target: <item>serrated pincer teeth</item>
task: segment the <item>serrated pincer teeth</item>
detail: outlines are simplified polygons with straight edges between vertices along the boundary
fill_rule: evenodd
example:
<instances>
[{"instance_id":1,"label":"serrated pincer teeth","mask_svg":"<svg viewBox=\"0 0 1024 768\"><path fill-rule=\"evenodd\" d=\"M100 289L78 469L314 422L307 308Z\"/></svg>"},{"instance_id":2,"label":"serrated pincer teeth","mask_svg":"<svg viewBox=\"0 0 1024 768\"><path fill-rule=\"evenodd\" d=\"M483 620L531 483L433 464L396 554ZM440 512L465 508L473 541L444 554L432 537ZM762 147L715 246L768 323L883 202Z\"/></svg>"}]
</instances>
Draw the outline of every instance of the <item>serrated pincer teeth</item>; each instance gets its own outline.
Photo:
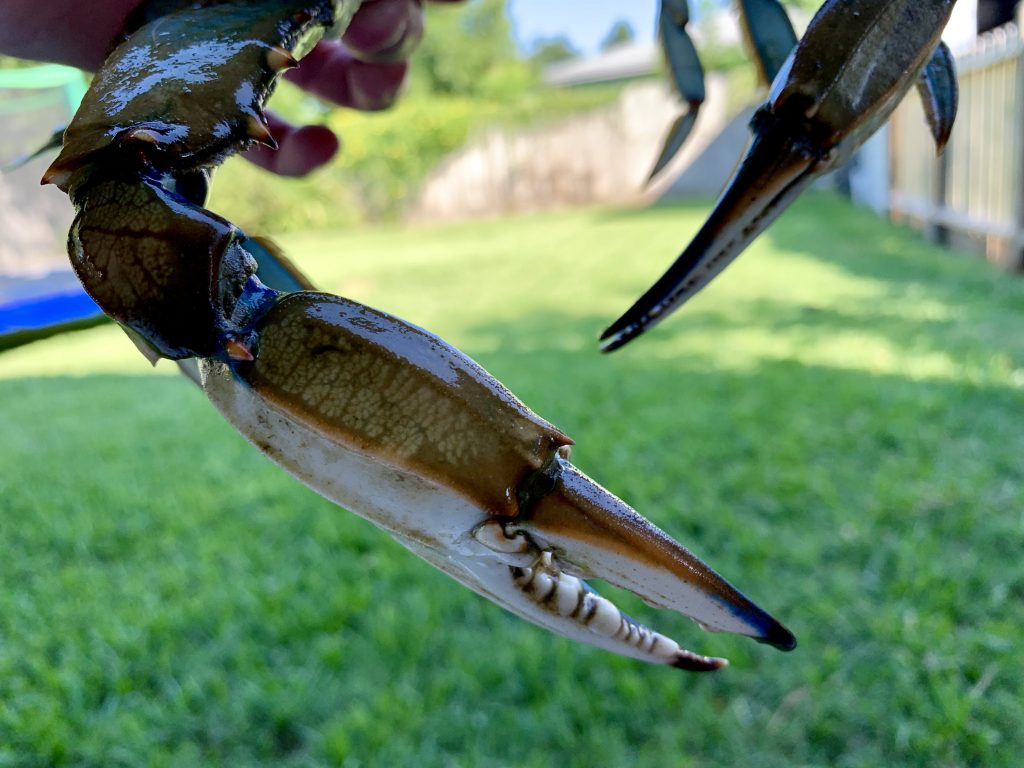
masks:
<instances>
[{"instance_id":1,"label":"serrated pincer teeth","mask_svg":"<svg viewBox=\"0 0 1024 768\"><path fill-rule=\"evenodd\" d=\"M582 627L612 643L633 650L628 655L692 671L711 671L725 666L728 662L724 659L701 656L681 648L675 641L636 622L624 614L609 600L596 593L582 580L560 570L554 563L551 552L545 551L530 568L511 567L514 583L539 606L563 618L575 621Z\"/></svg>"}]
</instances>

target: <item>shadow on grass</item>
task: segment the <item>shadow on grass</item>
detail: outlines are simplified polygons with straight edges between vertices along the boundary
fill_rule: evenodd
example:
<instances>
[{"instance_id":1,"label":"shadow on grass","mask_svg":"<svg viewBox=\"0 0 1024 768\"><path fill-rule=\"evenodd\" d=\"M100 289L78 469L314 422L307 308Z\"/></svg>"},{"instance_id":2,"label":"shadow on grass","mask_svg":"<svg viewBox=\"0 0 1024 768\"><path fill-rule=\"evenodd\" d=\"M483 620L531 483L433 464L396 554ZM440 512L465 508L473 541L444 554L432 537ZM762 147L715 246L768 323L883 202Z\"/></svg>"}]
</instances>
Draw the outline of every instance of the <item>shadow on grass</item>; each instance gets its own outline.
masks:
<instances>
[{"instance_id":1,"label":"shadow on grass","mask_svg":"<svg viewBox=\"0 0 1024 768\"><path fill-rule=\"evenodd\" d=\"M897 339L911 337L926 339L930 348L961 350L967 341L977 341L995 353L1005 353L1012 356L1017 365L1024 365L1024 335L1013 330L1020 327L1024 313L1024 280L1020 275L981 265L976 255L939 248L926 242L920 234L908 228L891 227L866 210L854 208L840 198L824 195L813 201L814 209L827 219L835 240L823 245L813 240L820 235L820 227L806 216L792 215L784 219L766 235L776 247L805 254L849 274L881 282L888 286L887 295L879 305L922 302L930 300L950 309L952 317L924 322L915 327L900 323L899 316L889 313L870 326L871 330L886 333ZM819 325L831 322L827 313L818 318ZM834 319L841 324L850 319L840 314Z\"/></svg>"},{"instance_id":2,"label":"shadow on grass","mask_svg":"<svg viewBox=\"0 0 1024 768\"><path fill-rule=\"evenodd\" d=\"M673 328L678 333L714 334L728 329L759 328L764 331L798 329L818 338L839 333L864 332L887 340L897 348L950 355L983 367L994 365L1016 369L1024 368L1024 333L1016 332L1024 315L1024 279L1019 275L981 266L976 255L942 249L926 242L920 234L908 228L894 227L867 210L856 208L835 194L813 194L797 203L761 237L773 252L785 252L828 265L844 273L883 285L872 306L831 305L824 301L801 305L790 298L747 300L716 312L712 301L706 300L698 313L683 307L641 343L656 345L665 338L663 328ZM702 221L711 204L697 203L594 213L594 226L626 220L647 219L660 220L673 211L679 211L680 219ZM722 285L737 277L728 269L702 295L709 298ZM680 252L698 227L680 224ZM670 253L654 270L655 277L667 268L678 253ZM597 318L589 332L594 335L614 318ZM915 310L927 303L934 316L925 316ZM823 221L827 221L830 240L822 243Z\"/></svg>"}]
</instances>

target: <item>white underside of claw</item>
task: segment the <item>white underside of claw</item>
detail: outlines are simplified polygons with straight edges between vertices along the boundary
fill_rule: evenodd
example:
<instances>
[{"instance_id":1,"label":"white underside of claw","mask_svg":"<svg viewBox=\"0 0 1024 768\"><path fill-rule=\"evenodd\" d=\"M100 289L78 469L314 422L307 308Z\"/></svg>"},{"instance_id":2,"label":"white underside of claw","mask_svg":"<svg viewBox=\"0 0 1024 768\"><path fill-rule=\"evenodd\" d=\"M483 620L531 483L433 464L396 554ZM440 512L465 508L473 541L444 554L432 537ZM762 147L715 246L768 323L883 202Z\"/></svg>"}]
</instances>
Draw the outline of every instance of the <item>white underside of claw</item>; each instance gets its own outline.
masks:
<instances>
[{"instance_id":1,"label":"white underside of claw","mask_svg":"<svg viewBox=\"0 0 1024 768\"><path fill-rule=\"evenodd\" d=\"M393 534L402 536L434 549L468 556L487 553L487 549L473 539L471 532L486 516L463 496L398 467L392 467L352 447L330 438L294 420L260 398L246 385L238 381L223 363L205 360L200 363L203 390L227 420L268 457L303 483L325 497Z\"/></svg>"},{"instance_id":2,"label":"white underside of claw","mask_svg":"<svg viewBox=\"0 0 1024 768\"><path fill-rule=\"evenodd\" d=\"M258 397L248 386L236 379L225 364L205 360L200 364L203 389L223 415L266 455L313 490L388 531L407 548L473 590L528 621L569 638L643 661L704 669L720 667L725 660L707 659L685 652L676 642L629 619L611 602L590 590L582 581L561 570L549 551L541 552L522 534L505 537L499 525L462 495L402 469L388 465L297 422Z\"/></svg>"},{"instance_id":3,"label":"white underside of claw","mask_svg":"<svg viewBox=\"0 0 1024 768\"><path fill-rule=\"evenodd\" d=\"M677 576L669 571L648 565L614 553L605 551L586 542L565 537L544 536L538 532L537 538L544 546L569 553L573 565L564 566L569 570L578 570L590 577L598 578L630 591L655 608L670 609L687 616L702 618L698 622L703 629L713 632L726 632L749 635L752 627L749 622L731 612L725 604L697 588L682 584Z\"/></svg>"},{"instance_id":4,"label":"white underside of claw","mask_svg":"<svg viewBox=\"0 0 1024 768\"><path fill-rule=\"evenodd\" d=\"M414 553L447 573L460 583L531 623L567 638L624 656L651 663L672 665L688 669L710 670L726 666L727 660L700 656L681 648L677 642L630 619L609 600L595 593L582 581L558 569L546 551L537 566L528 568L510 566L497 558L469 558L447 557L418 543L396 535L396 539Z\"/></svg>"}]
</instances>

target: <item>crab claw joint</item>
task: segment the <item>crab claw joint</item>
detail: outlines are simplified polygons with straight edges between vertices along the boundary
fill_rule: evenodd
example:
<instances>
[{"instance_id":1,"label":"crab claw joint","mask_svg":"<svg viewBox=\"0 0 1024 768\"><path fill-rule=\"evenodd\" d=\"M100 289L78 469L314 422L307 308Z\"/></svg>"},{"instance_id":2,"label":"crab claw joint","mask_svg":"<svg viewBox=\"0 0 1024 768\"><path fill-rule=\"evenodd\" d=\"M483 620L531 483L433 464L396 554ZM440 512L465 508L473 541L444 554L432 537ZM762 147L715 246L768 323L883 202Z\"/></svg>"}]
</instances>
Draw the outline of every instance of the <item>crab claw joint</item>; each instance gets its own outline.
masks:
<instances>
[{"instance_id":1,"label":"crab claw joint","mask_svg":"<svg viewBox=\"0 0 1024 768\"><path fill-rule=\"evenodd\" d=\"M525 619L561 635L636 659L699 671L715 670L727 662L683 650L675 641L634 621L581 580L592 576L632 591L651 605L679 611L709 630L739 633L788 651L795 646L794 636L692 554L568 462L569 437L534 414L475 363L437 337L396 318L336 296L304 291L284 295L257 285L237 304L251 314L243 330L254 351L253 360L207 359L201 364L203 389L228 420L274 461L319 493L382 527L408 548L465 585Z\"/></svg>"},{"instance_id":2,"label":"crab claw joint","mask_svg":"<svg viewBox=\"0 0 1024 768\"><path fill-rule=\"evenodd\" d=\"M954 116L956 100L949 56L934 56L955 0L830 0L824 4L775 78L770 95L751 121L752 141L706 223L665 274L601 335L604 351L614 351L659 322L713 279L788 207L816 178L844 163L886 120L912 85L925 75L922 89L937 142L943 144Z\"/></svg>"}]
</instances>

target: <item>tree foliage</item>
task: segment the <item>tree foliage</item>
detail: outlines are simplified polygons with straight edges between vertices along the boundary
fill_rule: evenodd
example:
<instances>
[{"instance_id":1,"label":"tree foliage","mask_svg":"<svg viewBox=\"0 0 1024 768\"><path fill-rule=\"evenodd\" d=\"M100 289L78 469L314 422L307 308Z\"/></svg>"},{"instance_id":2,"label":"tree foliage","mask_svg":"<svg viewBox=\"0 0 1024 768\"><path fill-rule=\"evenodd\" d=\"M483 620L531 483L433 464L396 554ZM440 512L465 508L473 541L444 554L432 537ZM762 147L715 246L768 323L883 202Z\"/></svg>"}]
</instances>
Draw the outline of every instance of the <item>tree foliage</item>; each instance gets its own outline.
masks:
<instances>
[{"instance_id":1,"label":"tree foliage","mask_svg":"<svg viewBox=\"0 0 1024 768\"><path fill-rule=\"evenodd\" d=\"M538 38L532 44L529 59L534 65L540 68L555 63L580 57L580 51L574 46L566 35L559 35L554 37Z\"/></svg>"},{"instance_id":2,"label":"tree foliage","mask_svg":"<svg viewBox=\"0 0 1024 768\"><path fill-rule=\"evenodd\" d=\"M529 66L518 58L505 0L471 0L463 5L430 4L427 8L427 33L413 60L412 87L421 92L455 95L495 95L518 89L523 90L530 84L531 72Z\"/></svg>"},{"instance_id":3,"label":"tree foliage","mask_svg":"<svg viewBox=\"0 0 1024 768\"><path fill-rule=\"evenodd\" d=\"M601 43L600 48L603 52L619 45L633 42L636 38L635 32L631 24L623 18L615 22Z\"/></svg>"}]
</instances>

